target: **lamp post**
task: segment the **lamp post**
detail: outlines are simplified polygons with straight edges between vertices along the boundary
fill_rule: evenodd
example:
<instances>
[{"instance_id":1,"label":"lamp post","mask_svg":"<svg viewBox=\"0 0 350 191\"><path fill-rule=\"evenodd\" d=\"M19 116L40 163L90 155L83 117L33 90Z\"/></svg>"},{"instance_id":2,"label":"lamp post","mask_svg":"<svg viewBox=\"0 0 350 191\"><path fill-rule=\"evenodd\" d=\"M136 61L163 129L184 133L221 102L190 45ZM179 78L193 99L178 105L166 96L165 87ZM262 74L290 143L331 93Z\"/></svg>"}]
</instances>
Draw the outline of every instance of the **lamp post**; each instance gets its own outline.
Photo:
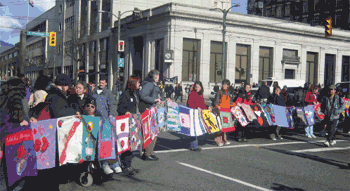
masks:
<instances>
[{"instance_id":1,"label":"lamp post","mask_svg":"<svg viewBox=\"0 0 350 191\"><path fill-rule=\"evenodd\" d=\"M223 79L226 79L225 67L226 61L226 46L225 42L226 28L226 18L229 11L234 7L240 7L240 4L236 4L227 9L219 9L221 8L209 9L212 10L219 10L223 12L223 29L222 34L223 32L222 50L223 54L222 63L222 73Z\"/></svg>"},{"instance_id":2,"label":"lamp post","mask_svg":"<svg viewBox=\"0 0 350 191\"><path fill-rule=\"evenodd\" d=\"M109 75L111 79L110 80L113 84L113 86L111 84L110 89L111 90L114 85L115 94L118 95L117 84L119 76L119 67L118 62L120 57L120 53L118 50L117 57L117 64L114 64L114 67L113 66L113 62L111 58L113 54L113 49L114 49L115 45L112 41L113 36L113 32L111 32L110 38L110 49L112 50L109 50L110 54L109 65ZM133 12L133 13L137 12L141 12L138 8L134 8L134 10L124 11L126 12L121 13L121 11L118 11L118 16L112 13L113 12L101 11L97 11L100 13L106 13L111 14L117 18L118 20L118 33L117 42L119 45L120 37L120 29L121 21L120 23L121 17L122 15L129 12ZM112 68L114 68L115 69L113 69L114 73L112 78Z\"/></svg>"}]
</instances>

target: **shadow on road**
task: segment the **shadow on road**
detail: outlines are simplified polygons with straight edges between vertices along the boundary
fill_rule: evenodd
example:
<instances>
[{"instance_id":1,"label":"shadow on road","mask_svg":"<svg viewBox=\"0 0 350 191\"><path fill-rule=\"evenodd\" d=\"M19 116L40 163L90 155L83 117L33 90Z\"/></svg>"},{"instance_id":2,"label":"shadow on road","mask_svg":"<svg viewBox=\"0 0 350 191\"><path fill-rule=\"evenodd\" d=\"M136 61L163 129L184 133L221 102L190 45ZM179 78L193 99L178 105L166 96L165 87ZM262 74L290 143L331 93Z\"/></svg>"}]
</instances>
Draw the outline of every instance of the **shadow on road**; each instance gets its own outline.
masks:
<instances>
[{"instance_id":1,"label":"shadow on road","mask_svg":"<svg viewBox=\"0 0 350 191\"><path fill-rule=\"evenodd\" d=\"M271 187L271 188L275 190L286 190L301 191L305 191L304 189L289 187L281 184L275 183L272 184L275 186Z\"/></svg>"}]
</instances>

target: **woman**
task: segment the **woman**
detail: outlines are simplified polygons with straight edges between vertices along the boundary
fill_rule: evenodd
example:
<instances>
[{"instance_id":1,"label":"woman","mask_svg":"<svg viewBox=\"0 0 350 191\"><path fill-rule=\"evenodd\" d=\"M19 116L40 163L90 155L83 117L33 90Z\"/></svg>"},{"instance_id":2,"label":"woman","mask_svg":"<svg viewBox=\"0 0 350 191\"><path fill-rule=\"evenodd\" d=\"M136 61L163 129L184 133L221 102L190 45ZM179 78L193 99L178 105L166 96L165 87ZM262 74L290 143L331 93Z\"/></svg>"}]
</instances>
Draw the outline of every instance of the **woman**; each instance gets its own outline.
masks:
<instances>
[{"instance_id":1,"label":"woman","mask_svg":"<svg viewBox=\"0 0 350 191\"><path fill-rule=\"evenodd\" d=\"M117 111L118 115L137 114L141 114L139 111L139 97L138 92L140 85L140 78L135 76L130 76L128 79L127 85L127 89L123 92L120 98ZM138 170L134 169L131 165L133 156L131 151L126 151L119 156L123 167L123 173L127 175L133 175L140 172L140 170Z\"/></svg>"},{"instance_id":2,"label":"woman","mask_svg":"<svg viewBox=\"0 0 350 191\"><path fill-rule=\"evenodd\" d=\"M76 86L75 87L75 94L70 95L67 99L69 106L73 108L76 112L78 112L82 113L84 109L84 105L88 97L88 94L85 93L84 90L87 89L87 84L82 81L78 81Z\"/></svg>"},{"instance_id":3,"label":"woman","mask_svg":"<svg viewBox=\"0 0 350 191\"><path fill-rule=\"evenodd\" d=\"M34 88L36 91L31 96L29 102L30 112L30 116L36 119L37 120L43 120L50 119L50 113L48 107L48 103L45 103L45 100L48 94L47 89L51 81L49 77L42 75L40 75L36 80L35 85L34 83Z\"/></svg>"},{"instance_id":4,"label":"woman","mask_svg":"<svg viewBox=\"0 0 350 191\"><path fill-rule=\"evenodd\" d=\"M157 70L151 70L148 74L146 78L142 83L142 88L140 92L140 98L139 109L140 113L143 113L148 108L157 103L161 104L164 99L161 95L161 91L157 84L159 80L159 71ZM151 155L153 151L157 138L156 136L152 141L146 148L144 154L142 155L142 159L146 161L155 161L159 159L155 155Z\"/></svg>"},{"instance_id":5,"label":"woman","mask_svg":"<svg viewBox=\"0 0 350 191\"><path fill-rule=\"evenodd\" d=\"M314 85L312 85L310 91L308 91L305 97L305 102L309 105L316 105L320 103L317 101L318 93L318 86ZM305 129L306 137L311 138L316 138L316 136L314 134L314 127L312 126L307 126Z\"/></svg>"},{"instance_id":6,"label":"woman","mask_svg":"<svg viewBox=\"0 0 350 191\"><path fill-rule=\"evenodd\" d=\"M205 101L203 95L204 90L203 87L202 83L200 81L196 81L193 86L194 86L194 89L189 95L187 103L187 107L189 107L195 109L204 109L202 110L208 109L207 104L206 106ZM194 142L191 142L190 150L193 151L200 151L201 149L198 144L198 139L196 135ZM209 107L210 110L213 108Z\"/></svg>"},{"instance_id":7,"label":"woman","mask_svg":"<svg viewBox=\"0 0 350 191\"><path fill-rule=\"evenodd\" d=\"M286 102L284 98L281 95L281 88L279 86L275 86L275 90L274 94L270 97L269 102L269 104L272 104L286 107ZM278 139L283 139L280 134L281 127L279 126L274 126L272 127L273 131L275 129ZM270 138L275 141L276 140L276 136L275 133L270 133Z\"/></svg>"},{"instance_id":8,"label":"woman","mask_svg":"<svg viewBox=\"0 0 350 191\"><path fill-rule=\"evenodd\" d=\"M219 111L222 109L229 109L232 107L236 106L236 103L234 103L229 91L230 81L226 79L222 81L222 89L216 94L215 101L215 109L216 107ZM218 146L229 145L230 143L227 139L226 132L221 132L221 133L215 136L215 141Z\"/></svg>"},{"instance_id":9,"label":"woman","mask_svg":"<svg viewBox=\"0 0 350 191\"><path fill-rule=\"evenodd\" d=\"M254 104L252 100L252 96L250 90L251 87L250 84L245 84L244 89L245 90L241 90L236 101L236 104L240 103L241 104L243 103L247 105L252 105ZM237 129L239 129L238 133L238 137L237 137L239 142L247 142L246 135L245 136L246 127L243 127L238 123ZM243 82L242 84L244 84Z\"/></svg>"}]
</instances>

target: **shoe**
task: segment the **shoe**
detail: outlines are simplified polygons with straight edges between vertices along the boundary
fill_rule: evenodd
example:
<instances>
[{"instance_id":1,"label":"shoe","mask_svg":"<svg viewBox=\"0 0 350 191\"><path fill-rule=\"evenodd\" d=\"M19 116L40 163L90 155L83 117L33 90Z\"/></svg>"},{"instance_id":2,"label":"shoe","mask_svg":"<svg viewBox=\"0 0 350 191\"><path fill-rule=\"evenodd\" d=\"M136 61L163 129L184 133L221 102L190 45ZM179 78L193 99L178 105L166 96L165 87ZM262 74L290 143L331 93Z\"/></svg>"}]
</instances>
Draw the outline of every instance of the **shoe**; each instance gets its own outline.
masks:
<instances>
[{"instance_id":1,"label":"shoe","mask_svg":"<svg viewBox=\"0 0 350 191\"><path fill-rule=\"evenodd\" d=\"M308 135L307 136L308 138L312 138L312 136Z\"/></svg>"},{"instance_id":2,"label":"shoe","mask_svg":"<svg viewBox=\"0 0 350 191\"><path fill-rule=\"evenodd\" d=\"M328 133L325 133L325 135L328 135Z\"/></svg>"},{"instance_id":3,"label":"shoe","mask_svg":"<svg viewBox=\"0 0 350 191\"><path fill-rule=\"evenodd\" d=\"M232 144L230 143L232 142L227 141L223 144L228 145Z\"/></svg>"},{"instance_id":4,"label":"shoe","mask_svg":"<svg viewBox=\"0 0 350 191\"><path fill-rule=\"evenodd\" d=\"M127 176L131 176L140 172L140 170L138 169L134 169L133 167L129 167L125 169L124 168L123 174Z\"/></svg>"},{"instance_id":5,"label":"shoe","mask_svg":"<svg viewBox=\"0 0 350 191\"><path fill-rule=\"evenodd\" d=\"M311 135L313 139L314 138L318 138L314 135Z\"/></svg>"},{"instance_id":6,"label":"shoe","mask_svg":"<svg viewBox=\"0 0 350 191\"><path fill-rule=\"evenodd\" d=\"M112 170L107 162L103 163L102 167L105 174L108 175L115 173L112 171L114 170Z\"/></svg>"},{"instance_id":7,"label":"shoe","mask_svg":"<svg viewBox=\"0 0 350 191\"><path fill-rule=\"evenodd\" d=\"M330 143L327 141L325 141L324 144L325 146L330 147Z\"/></svg>"},{"instance_id":8,"label":"shoe","mask_svg":"<svg viewBox=\"0 0 350 191\"><path fill-rule=\"evenodd\" d=\"M149 156L143 155L142 158L144 161L156 161L160 159L154 156L152 157L153 156Z\"/></svg>"},{"instance_id":9,"label":"shoe","mask_svg":"<svg viewBox=\"0 0 350 191\"><path fill-rule=\"evenodd\" d=\"M273 142L274 141L278 140L276 138L272 138Z\"/></svg>"},{"instance_id":10,"label":"shoe","mask_svg":"<svg viewBox=\"0 0 350 191\"><path fill-rule=\"evenodd\" d=\"M221 147L225 144L223 143L219 143L218 146Z\"/></svg>"},{"instance_id":11,"label":"shoe","mask_svg":"<svg viewBox=\"0 0 350 191\"><path fill-rule=\"evenodd\" d=\"M202 149L198 147L199 148L190 148L190 151L201 151Z\"/></svg>"},{"instance_id":12,"label":"shoe","mask_svg":"<svg viewBox=\"0 0 350 191\"><path fill-rule=\"evenodd\" d=\"M116 174L122 173L123 172L121 167L120 166L118 166L114 168L113 169Z\"/></svg>"},{"instance_id":13,"label":"shoe","mask_svg":"<svg viewBox=\"0 0 350 191\"><path fill-rule=\"evenodd\" d=\"M336 143L335 139L334 141L333 139L330 143L331 146L334 146Z\"/></svg>"},{"instance_id":14,"label":"shoe","mask_svg":"<svg viewBox=\"0 0 350 191\"><path fill-rule=\"evenodd\" d=\"M283 140L283 138L282 137L278 137L278 139Z\"/></svg>"},{"instance_id":15,"label":"shoe","mask_svg":"<svg viewBox=\"0 0 350 191\"><path fill-rule=\"evenodd\" d=\"M243 142L247 142L249 141L245 138L243 138Z\"/></svg>"}]
</instances>

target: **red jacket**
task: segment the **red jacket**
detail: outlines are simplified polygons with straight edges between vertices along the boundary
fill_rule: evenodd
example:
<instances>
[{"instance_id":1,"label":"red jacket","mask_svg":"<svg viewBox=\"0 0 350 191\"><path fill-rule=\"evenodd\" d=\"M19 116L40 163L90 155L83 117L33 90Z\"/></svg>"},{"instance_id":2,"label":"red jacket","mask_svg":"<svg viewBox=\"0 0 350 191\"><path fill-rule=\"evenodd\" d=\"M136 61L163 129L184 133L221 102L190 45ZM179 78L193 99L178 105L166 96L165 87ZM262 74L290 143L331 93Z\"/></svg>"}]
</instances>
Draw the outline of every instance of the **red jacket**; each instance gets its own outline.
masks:
<instances>
[{"instance_id":1,"label":"red jacket","mask_svg":"<svg viewBox=\"0 0 350 191\"><path fill-rule=\"evenodd\" d=\"M244 96L240 94L236 101L236 103L243 103L247 105L254 105L254 103L252 101L251 95L249 98L249 100L245 99L245 96ZM251 92L248 92L248 96L252 94L251 93ZM243 100L244 98L244 102Z\"/></svg>"},{"instance_id":2,"label":"red jacket","mask_svg":"<svg viewBox=\"0 0 350 191\"><path fill-rule=\"evenodd\" d=\"M308 91L306 94L305 99L305 103L306 101L309 105L313 105L314 102L317 102L317 94L314 94L310 92L312 91Z\"/></svg>"},{"instance_id":3,"label":"red jacket","mask_svg":"<svg viewBox=\"0 0 350 191\"><path fill-rule=\"evenodd\" d=\"M187 107L193 108L194 109L200 107L198 108L204 109L208 109L205 103L205 101L203 95L199 95L196 91L192 91L189 96L188 99L187 103Z\"/></svg>"}]
</instances>

